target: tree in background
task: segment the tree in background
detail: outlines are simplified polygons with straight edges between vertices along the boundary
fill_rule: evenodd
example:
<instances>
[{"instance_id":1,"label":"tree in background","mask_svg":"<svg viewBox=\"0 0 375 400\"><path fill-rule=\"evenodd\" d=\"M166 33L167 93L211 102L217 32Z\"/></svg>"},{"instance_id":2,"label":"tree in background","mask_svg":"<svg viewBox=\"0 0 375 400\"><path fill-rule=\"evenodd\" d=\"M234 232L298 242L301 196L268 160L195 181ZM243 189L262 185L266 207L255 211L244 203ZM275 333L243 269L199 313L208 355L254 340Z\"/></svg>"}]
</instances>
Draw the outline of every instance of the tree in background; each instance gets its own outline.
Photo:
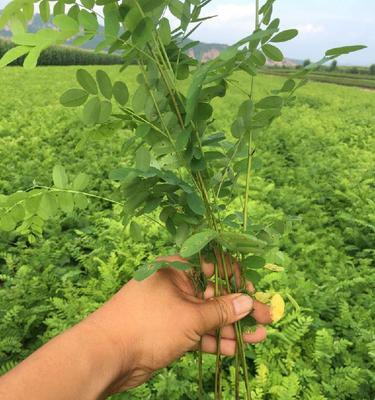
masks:
<instances>
[{"instance_id":1,"label":"tree in background","mask_svg":"<svg viewBox=\"0 0 375 400\"><path fill-rule=\"evenodd\" d=\"M305 67L311 64L311 63L310 59L306 59L305 61L304 59L303 66Z\"/></svg>"},{"instance_id":2,"label":"tree in background","mask_svg":"<svg viewBox=\"0 0 375 400\"><path fill-rule=\"evenodd\" d=\"M373 64L369 67L369 71L370 75L375 75L375 64Z\"/></svg>"},{"instance_id":3,"label":"tree in background","mask_svg":"<svg viewBox=\"0 0 375 400\"><path fill-rule=\"evenodd\" d=\"M336 70L337 68L337 64L338 66L337 60L333 60L331 64L330 63L329 71L331 72Z\"/></svg>"}]
</instances>

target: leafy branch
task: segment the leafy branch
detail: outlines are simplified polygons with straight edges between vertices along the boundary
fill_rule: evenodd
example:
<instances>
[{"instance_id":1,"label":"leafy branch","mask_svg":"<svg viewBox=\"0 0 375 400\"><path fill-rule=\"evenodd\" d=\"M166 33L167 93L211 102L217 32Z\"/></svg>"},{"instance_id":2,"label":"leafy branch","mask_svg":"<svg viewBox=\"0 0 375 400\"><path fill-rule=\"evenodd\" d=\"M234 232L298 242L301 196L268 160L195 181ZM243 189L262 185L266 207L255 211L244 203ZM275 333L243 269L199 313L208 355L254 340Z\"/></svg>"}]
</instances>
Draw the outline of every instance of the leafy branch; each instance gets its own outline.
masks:
<instances>
[{"instance_id":1,"label":"leafy branch","mask_svg":"<svg viewBox=\"0 0 375 400\"><path fill-rule=\"evenodd\" d=\"M296 91L305 84L309 73L341 55L365 48L358 45L329 49L321 60L297 72L280 87L261 99L254 99L254 79L268 59L280 63L284 57L277 44L291 40L299 34L296 29L279 30L280 20L272 17L275 0L267 0L261 5L259 0L255 1L255 31L224 50L216 59L202 64L187 54L185 40L203 22L212 17L202 17L201 13L210 0L159 1L133 0L125 3L107 2L103 5L104 38L96 50L108 48L108 52L120 52L125 60L120 71L135 63L139 66L135 92L130 94L128 84L121 79L114 82L105 71L97 70L95 76L80 68L76 74L78 87L67 90L59 99L65 107L83 107L83 121L94 129L105 131L115 126L132 134L125 144L127 157L118 161L119 167L110 173L109 178L117 183L113 189L120 201L85 191L88 177L81 173L70 183L63 166L55 166L53 173L54 187L36 185L29 191L0 197L0 230L10 232L16 229L33 240L42 234L44 221L56 215L57 211L71 212L75 208L87 207L87 198L93 198L120 206L123 223L138 237L141 229L134 220L143 217L166 228L181 255L189 259L189 264L174 264L175 269L197 268L196 257L213 260L215 295L246 290L246 278L255 282L261 278L258 269L278 263L275 253L280 237L285 233L285 224L278 220L256 224L248 218L251 178L255 168L255 143L282 112L283 108L293 104ZM36 65L40 52L47 47L74 39L75 44L83 44L98 34L98 10L93 10L95 2L74 3L67 12L62 1L54 5L54 27L31 33L25 30L33 12L31 8L15 0L6 6L0 18L0 28L10 22L14 43L18 46L8 51L0 61L1 67L26 54L24 66L30 68ZM215 100L224 101L230 84L247 97L239 106L229 133L215 131ZM235 323L235 330L237 343L234 390L238 399L241 375L246 389L246 399L250 400L251 394L242 323ZM218 329L215 387L215 399L222 398L220 340L222 332ZM140 267L135 273L135 279L144 279L166 265L156 261ZM252 80L249 93L233 82L233 74L239 71ZM243 212L231 213L228 206L239 192ZM234 258L241 259L240 284L229 278L234 272ZM39 7L43 19L48 21L50 14L49 2L41 0ZM167 9L180 23L173 31L166 15ZM148 215L159 212L158 219ZM244 323L253 324L250 316ZM201 380L202 370L201 364L198 368ZM185 80L187 91L182 84Z\"/></svg>"}]
</instances>

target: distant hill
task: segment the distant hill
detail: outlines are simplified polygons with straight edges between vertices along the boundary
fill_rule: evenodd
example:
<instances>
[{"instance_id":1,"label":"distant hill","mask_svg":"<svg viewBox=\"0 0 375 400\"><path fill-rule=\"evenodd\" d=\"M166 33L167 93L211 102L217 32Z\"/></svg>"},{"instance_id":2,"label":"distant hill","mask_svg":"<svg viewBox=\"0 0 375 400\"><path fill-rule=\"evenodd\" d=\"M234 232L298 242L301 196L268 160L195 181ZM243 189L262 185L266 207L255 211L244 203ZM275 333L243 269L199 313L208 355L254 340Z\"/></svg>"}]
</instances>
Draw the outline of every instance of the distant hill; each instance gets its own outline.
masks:
<instances>
[{"instance_id":1,"label":"distant hill","mask_svg":"<svg viewBox=\"0 0 375 400\"><path fill-rule=\"evenodd\" d=\"M228 45L215 43L205 43L201 42L195 46L191 49L188 52L190 56L204 62L217 57L220 53L228 47Z\"/></svg>"}]
</instances>

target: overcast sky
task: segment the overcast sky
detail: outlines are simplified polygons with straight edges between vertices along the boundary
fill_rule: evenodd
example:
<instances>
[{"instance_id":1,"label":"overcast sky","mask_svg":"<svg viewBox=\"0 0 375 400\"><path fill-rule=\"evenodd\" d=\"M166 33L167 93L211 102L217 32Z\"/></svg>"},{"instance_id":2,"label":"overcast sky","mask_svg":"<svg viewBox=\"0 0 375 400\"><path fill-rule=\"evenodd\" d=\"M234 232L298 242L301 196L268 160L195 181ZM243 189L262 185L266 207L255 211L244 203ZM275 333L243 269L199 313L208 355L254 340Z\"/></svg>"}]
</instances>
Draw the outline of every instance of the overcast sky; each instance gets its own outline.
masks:
<instances>
[{"instance_id":1,"label":"overcast sky","mask_svg":"<svg viewBox=\"0 0 375 400\"><path fill-rule=\"evenodd\" d=\"M368 65L375 62L375 0L276 0L274 16L280 17L282 28L298 28L300 32L299 36L291 42L283 46L285 55L291 58L302 59L310 58L314 60L319 59L326 49L343 45L364 44L370 47L363 51L342 57L338 62L344 64ZM195 33L192 38L207 42L225 43L229 44L248 34L254 28L254 0L213 0L206 8L205 15L217 14L218 17L205 23ZM7 4L10 0L0 0L0 8Z\"/></svg>"}]
</instances>

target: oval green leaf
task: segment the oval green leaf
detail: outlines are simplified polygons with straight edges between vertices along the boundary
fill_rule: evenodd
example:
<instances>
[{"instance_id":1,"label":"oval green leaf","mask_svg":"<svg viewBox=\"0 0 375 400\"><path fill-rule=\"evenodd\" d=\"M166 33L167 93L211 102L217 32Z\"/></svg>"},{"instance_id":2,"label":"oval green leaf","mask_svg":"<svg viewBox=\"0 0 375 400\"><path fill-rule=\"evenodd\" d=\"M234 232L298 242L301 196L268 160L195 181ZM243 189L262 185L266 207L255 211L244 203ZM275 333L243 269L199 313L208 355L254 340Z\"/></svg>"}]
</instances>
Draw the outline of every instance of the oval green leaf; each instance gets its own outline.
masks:
<instances>
[{"instance_id":1,"label":"oval green leaf","mask_svg":"<svg viewBox=\"0 0 375 400\"><path fill-rule=\"evenodd\" d=\"M88 97L88 93L85 91L81 89L68 89L60 98L60 102L63 106L68 107L76 107L81 105L85 103Z\"/></svg>"},{"instance_id":2,"label":"oval green leaf","mask_svg":"<svg viewBox=\"0 0 375 400\"><path fill-rule=\"evenodd\" d=\"M53 12L54 16L61 15L59 14L64 14L65 10L65 5L63 1L60 0L56 2L53 8Z\"/></svg>"},{"instance_id":3,"label":"oval green leaf","mask_svg":"<svg viewBox=\"0 0 375 400\"><path fill-rule=\"evenodd\" d=\"M266 44L262 46L262 49L265 55L270 59L277 62L281 62L284 58L283 54L281 51L281 50L274 46L269 44Z\"/></svg>"},{"instance_id":4,"label":"oval green leaf","mask_svg":"<svg viewBox=\"0 0 375 400\"><path fill-rule=\"evenodd\" d=\"M72 193L66 192L61 192L56 194L58 195L56 196L57 200L59 206L62 211L68 214L72 213L74 209L74 198Z\"/></svg>"},{"instance_id":5,"label":"oval green leaf","mask_svg":"<svg viewBox=\"0 0 375 400\"><path fill-rule=\"evenodd\" d=\"M143 48L146 44L148 42L152 39L153 22L151 18L147 17L145 17L139 22L132 35L132 40L134 45L140 48Z\"/></svg>"},{"instance_id":6,"label":"oval green leaf","mask_svg":"<svg viewBox=\"0 0 375 400\"><path fill-rule=\"evenodd\" d=\"M47 0L42 0L39 4L39 13L41 17L43 22L47 23L49 21L50 15L50 8L49 1Z\"/></svg>"},{"instance_id":7,"label":"oval green leaf","mask_svg":"<svg viewBox=\"0 0 375 400\"><path fill-rule=\"evenodd\" d=\"M171 41L171 30L169 22L170 21L166 18L162 18L159 23L159 32L160 38L162 42L165 46L169 45Z\"/></svg>"},{"instance_id":8,"label":"oval green leaf","mask_svg":"<svg viewBox=\"0 0 375 400\"><path fill-rule=\"evenodd\" d=\"M132 221L129 228L129 232L131 239L137 242L142 242L143 240L143 235L142 230L139 224L134 221Z\"/></svg>"},{"instance_id":9,"label":"oval green leaf","mask_svg":"<svg viewBox=\"0 0 375 400\"><path fill-rule=\"evenodd\" d=\"M349 54L349 53L361 50L367 48L367 46L361 45L354 45L352 46L347 46L335 48L331 49L326 51L325 55L328 56L337 56L345 54Z\"/></svg>"},{"instance_id":10,"label":"oval green leaf","mask_svg":"<svg viewBox=\"0 0 375 400\"><path fill-rule=\"evenodd\" d=\"M120 105L125 106L129 99L129 91L127 86L124 82L118 81L117 80L114 84L112 89L113 95L115 99Z\"/></svg>"},{"instance_id":11,"label":"oval green leaf","mask_svg":"<svg viewBox=\"0 0 375 400\"><path fill-rule=\"evenodd\" d=\"M83 110L83 121L87 124L94 124L98 122L100 117L101 109L101 102L99 98L97 97L92 97L86 104Z\"/></svg>"},{"instance_id":12,"label":"oval green leaf","mask_svg":"<svg viewBox=\"0 0 375 400\"><path fill-rule=\"evenodd\" d=\"M79 173L75 178L73 182L73 190L80 191L84 190L87 186L89 182L89 177L88 175L84 173Z\"/></svg>"},{"instance_id":13,"label":"oval green leaf","mask_svg":"<svg viewBox=\"0 0 375 400\"><path fill-rule=\"evenodd\" d=\"M201 250L209 243L217 237L218 233L212 230L208 229L208 230L203 231L193 235L184 242L180 250L181 257L190 257L196 254Z\"/></svg>"},{"instance_id":14,"label":"oval green leaf","mask_svg":"<svg viewBox=\"0 0 375 400\"><path fill-rule=\"evenodd\" d=\"M275 42L275 43L288 41L293 39L294 38L298 35L298 30L296 29L288 29L290 30L285 30L275 35L271 40L271 42Z\"/></svg>"},{"instance_id":15,"label":"oval green leaf","mask_svg":"<svg viewBox=\"0 0 375 400\"><path fill-rule=\"evenodd\" d=\"M16 226L16 223L12 216L8 214L6 214L0 217L0 230L7 232L10 232L14 230Z\"/></svg>"},{"instance_id":16,"label":"oval green leaf","mask_svg":"<svg viewBox=\"0 0 375 400\"><path fill-rule=\"evenodd\" d=\"M86 70L82 69L78 69L76 73L76 78L81 87L89 93L95 95L98 93L98 90L96 82L89 72Z\"/></svg>"},{"instance_id":17,"label":"oval green leaf","mask_svg":"<svg viewBox=\"0 0 375 400\"><path fill-rule=\"evenodd\" d=\"M32 48L33 47L23 46L16 46L7 51L3 56L0 61L0 68L1 68L9 64L17 59L22 56L28 53Z\"/></svg>"},{"instance_id":18,"label":"oval green leaf","mask_svg":"<svg viewBox=\"0 0 375 400\"><path fill-rule=\"evenodd\" d=\"M68 178L64 167L60 165L56 165L53 169L53 182L56 187L61 189L65 189L67 187L68 183Z\"/></svg>"},{"instance_id":19,"label":"oval green leaf","mask_svg":"<svg viewBox=\"0 0 375 400\"><path fill-rule=\"evenodd\" d=\"M259 256L254 256L256 255L247 257L242 261L241 260L241 265L246 268L256 269L263 268L266 263L265 259Z\"/></svg>"},{"instance_id":20,"label":"oval green leaf","mask_svg":"<svg viewBox=\"0 0 375 400\"><path fill-rule=\"evenodd\" d=\"M99 26L97 19L94 13L91 13L86 10L80 10L78 17L79 22L87 31L92 32L96 32Z\"/></svg>"},{"instance_id":21,"label":"oval green leaf","mask_svg":"<svg viewBox=\"0 0 375 400\"><path fill-rule=\"evenodd\" d=\"M127 30L131 32L133 32L139 23L142 19L142 15L137 7L132 7L126 15L124 20L124 24Z\"/></svg>"},{"instance_id":22,"label":"oval green leaf","mask_svg":"<svg viewBox=\"0 0 375 400\"><path fill-rule=\"evenodd\" d=\"M205 212L205 207L203 201L199 195L195 192L193 192L187 194L187 203L189 207L195 214L203 216Z\"/></svg>"},{"instance_id":23,"label":"oval green leaf","mask_svg":"<svg viewBox=\"0 0 375 400\"><path fill-rule=\"evenodd\" d=\"M281 92L288 92L292 91L295 87L296 86L296 82L292 79L288 79L284 84L280 91Z\"/></svg>"},{"instance_id":24,"label":"oval green leaf","mask_svg":"<svg viewBox=\"0 0 375 400\"><path fill-rule=\"evenodd\" d=\"M42 218L44 220L46 220L52 217L57 213L58 209L58 203L57 203L55 194L51 193L52 192L48 192L44 194L43 195L40 202L38 212L37 211L38 216Z\"/></svg>"},{"instance_id":25,"label":"oval green leaf","mask_svg":"<svg viewBox=\"0 0 375 400\"><path fill-rule=\"evenodd\" d=\"M269 96L260 100L256 105L257 108L265 109L272 108L278 108L282 107L283 103L283 99L279 96Z\"/></svg>"},{"instance_id":26,"label":"oval green leaf","mask_svg":"<svg viewBox=\"0 0 375 400\"><path fill-rule=\"evenodd\" d=\"M53 20L53 24L61 29L61 31L67 35L69 37L75 35L79 30L79 25L77 21L71 17L66 15L61 14L56 16Z\"/></svg>"},{"instance_id":27,"label":"oval green leaf","mask_svg":"<svg viewBox=\"0 0 375 400\"><path fill-rule=\"evenodd\" d=\"M41 47L35 47L29 52L24 61L23 65L25 69L31 69L36 67L41 51L45 48Z\"/></svg>"},{"instance_id":28,"label":"oval green leaf","mask_svg":"<svg viewBox=\"0 0 375 400\"><path fill-rule=\"evenodd\" d=\"M108 121L112 111L112 105L110 101L104 100L102 102L101 100L100 113L98 122L101 123Z\"/></svg>"},{"instance_id":29,"label":"oval green leaf","mask_svg":"<svg viewBox=\"0 0 375 400\"><path fill-rule=\"evenodd\" d=\"M218 236L218 241L225 247L229 250L234 251L238 251L242 253L254 253L260 249L264 248L267 243L259 239L254 236L246 234L233 232L221 232Z\"/></svg>"},{"instance_id":30,"label":"oval green leaf","mask_svg":"<svg viewBox=\"0 0 375 400\"><path fill-rule=\"evenodd\" d=\"M107 73L105 71L101 70L97 70L96 75L96 79L98 83L100 91L105 98L110 99L111 99L112 95L112 85L111 80Z\"/></svg>"},{"instance_id":31,"label":"oval green leaf","mask_svg":"<svg viewBox=\"0 0 375 400\"><path fill-rule=\"evenodd\" d=\"M259 273L253 270L248 270L245 272L246 280L247 280L251 282L255 285L257 285L262 277L261 276Z\"/></svg>"},{"instance_id":32,"label":"oval green leaf","mask_svg":"<svg viewBox=\"0 0 375 400\"><path fill-rule=\"evenodd\" d=\"M136 163L136 168L142 171L146 171L149 169L151 160L150 152L144 147L142 146L136 151L136 155L135 159Z\"/></svg>"}]
</instances>

